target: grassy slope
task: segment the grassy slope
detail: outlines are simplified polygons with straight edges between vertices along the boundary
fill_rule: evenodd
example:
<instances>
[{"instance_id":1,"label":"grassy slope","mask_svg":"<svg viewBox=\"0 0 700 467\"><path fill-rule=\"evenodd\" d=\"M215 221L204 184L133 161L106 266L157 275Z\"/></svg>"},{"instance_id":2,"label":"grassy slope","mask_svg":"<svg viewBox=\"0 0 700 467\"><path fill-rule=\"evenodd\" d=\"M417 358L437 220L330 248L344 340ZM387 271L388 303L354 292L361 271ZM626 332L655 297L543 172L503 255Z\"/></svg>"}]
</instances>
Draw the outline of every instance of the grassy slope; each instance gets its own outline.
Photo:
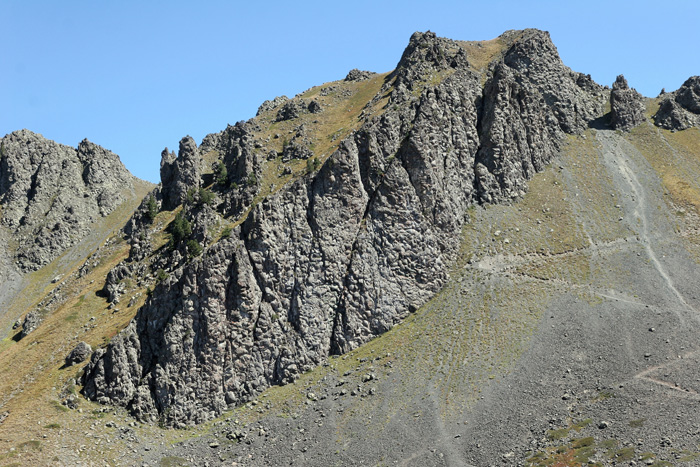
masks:
<instances>
[{"instance_id":1,"label":"grassy slope","mask_svg":"<svg viewBox=\"0 0 700 467\"><path fill-rule=\"evenodd\" d=\"M128 255L128 245L113 233L123 225L153 185L137 180L135 194L95 227L90 237L66 252L44 268L27 276L25 289L16 297L10 308L11 312L3 315L3 327L11 326L11 322L31 309L60 284L51 284L51 279L60 273L66 279L61 294L68 298L58 309L48 314L42 324L32 333L22 340L16 341L19 331L0 342L0 413L8 410L10 414L0 427L0 453L0 462L14 460L24 465L42 460L48 463L44 447L51 440L58 444L56 440L65 434L65 407L59 405L59 395L65 388L66 382L77 374L78 368L60 369L67 354L81 339L96 347L102 345L128 323L136 310L136 306L116 312L107 309L107 302L96 293L102 288L107 271ZM100 263L90 273L80 279L70 278L93 253L92 259Z\"/></svg>"}]
</instances>

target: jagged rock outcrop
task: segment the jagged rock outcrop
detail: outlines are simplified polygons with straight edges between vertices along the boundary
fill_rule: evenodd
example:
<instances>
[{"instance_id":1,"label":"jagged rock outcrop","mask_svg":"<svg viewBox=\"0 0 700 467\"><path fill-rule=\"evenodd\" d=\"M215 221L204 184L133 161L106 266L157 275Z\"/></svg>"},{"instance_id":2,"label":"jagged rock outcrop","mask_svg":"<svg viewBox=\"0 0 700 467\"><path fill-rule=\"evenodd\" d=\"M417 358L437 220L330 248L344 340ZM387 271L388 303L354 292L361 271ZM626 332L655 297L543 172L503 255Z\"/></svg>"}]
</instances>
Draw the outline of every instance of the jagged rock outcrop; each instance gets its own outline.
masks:
<instances>
[{"instance_id":1,"label":"jagged rock outcrop","mask_svg":"<svg viewBox=\"0 0 700 467\"><path fill-rule=\"evenodd\" d=\"M35 330L41 323L43 319L43 316L40 310L32 310L26 315L22 324L22 329L19 336L21 340Z\"/></svg>"},{"instance_id":2,"label":"jagged rock outcrop","mask_svg":"<svg viewBox=\"0 0 700 467\"><path fill-rule=\"evenodd\" d=\"M527 30L523 32L512 31L504 34L506 40L513 41L513 45L505 53L502 60L494 63L492 75L485 85L480 122L480 147L476 157L476 183L480 201L488 203L506 201L523 195L526 181L552 159L558 150L560 138L566 133L573 134L579 133L588 127L589 122L602 113L604 95L603 88L592 81L591 76L573 72L562 63L547 32Z\"/></svg>"},{"instance_id":3,"label":"jagged rock outcrop","mask_svg":"<svg viewBox=\"0 0 700 467\"><path fill-rule=\"evenodd\" d=\"M161 192L163 209L172 210L186 200L188 191L198 189L201 185L202 158L195 142L189 135L179 141L179 149L177 158L165 148L161 155L161 182L162 188Z\"/></svg>"},{"instance_id":4,"label":"jagged rock outcrop","mask_svg":"<svg viewBox=\"0 0 700 467\"><path fill-rule=\"evenodd\" d=\"M133 177L122 164L117 155L86 140L82 141L76 149L50 141L28 130L20 130L5 136L0 142L0 204L2 208L2 224L17 241L16 262L22 270L35 270L49 262L88 233L92 222L112 212L133 189Z\"/></svg>"},{"instance_id":5,"label":"jagged rock outcrop","mask_svg":"<svg viewBox=\"0 0 700 467\"><path fill-rule=\"evenodd\" d=\"M256 116L258 116L262 113L272 110L289 101L289 97L282 95L284 96L278 96L271 100L267 100L263 102L260 106L257 111Z\"/></svg>"},{"instance_id":6,"label":"jagged rock outcrop","mask_svg":"<svg viewBox=\"0 0 700 467\"><path fill-rule=\"evenodd\" d=\"M347 352L391 328L432 297L444 283L469 206L475 203L508 201L523 194L527 179L553 158L565 133L577 133L602 114L607 97L603 87L564 66L546 32L531 30L507 32L501 39L505 45L484 76L470 67L468 54L458 43L431 33L414 33L397 67L373 102L388 93L389 101L382 113L366 119L359 129L347 137L317 172L310 172L254 205L245 221L191 262L171 262L171 273L154 290L133 321L104 349L96 351L86 369L84 392L90 399L126 406L141 420L159 420L173 427L202 422L250 398L268 386L292 381L302 372L324 361L330 354ZM231 178L258 171L266 152L256 155L252 132L254 120L205 138L206 149L219 151ZM216 209L228 215L241 214L244 203L238 182L235 189L218 193L224 200ZM196 223L196 209L187 206L183 212ZM163 179L163 192L170 191L173 178Z\"/></svg>"},{"instance_id":7,"label":"jagged rock outcrop","mask_svg":"<svg viewBox=\"0 0 700 467\"><path fill-rule=\"evenodd\" d=\"M634 89L629 87L627 81L623 75L619 75L613 85L610 96L611 112L611 124L612 128L624 131L629 131L646 120L645 113L644 97Z\"/></svg>"},{"instance_id":8,"label":"jagged rock outcrop","mask_svg":"<svg viewBox=\"0 0 700 467\"><path fill-rule=\"evenodd\" d=\"M346 76L344 80L348 82L353 81L363 81L371 78L376 73L369 71L362 70L356 69L352 69Z\"/></svg>"},{"instance_id":9,"label":"jagged rock outcrop","mask_svg":"<svg viewBox=\"0 0 700 467\"><path fill-rule=\"evenodd\" d=\"M683 130L695 126L700 128L700 76L693 76L684 82L682 86L677 90L671 93L666 93L657 112L654 116L654 121L656 125L669 130Z\"/></svg>"},{"instance_id":10,"label":"jagged rock outcrop","mask_svg":"<svg viewBox=\"0 0 700 467\"><path fill-rule=\"evenodd\" d=\"M295 99L288 101L282 105L276 116L276 121L280 122L294 119L305 113L311 113L316 114L322 112L322 108L318 102L314 100L308 101L301 99Z\"/></svg>"}]
</instances>

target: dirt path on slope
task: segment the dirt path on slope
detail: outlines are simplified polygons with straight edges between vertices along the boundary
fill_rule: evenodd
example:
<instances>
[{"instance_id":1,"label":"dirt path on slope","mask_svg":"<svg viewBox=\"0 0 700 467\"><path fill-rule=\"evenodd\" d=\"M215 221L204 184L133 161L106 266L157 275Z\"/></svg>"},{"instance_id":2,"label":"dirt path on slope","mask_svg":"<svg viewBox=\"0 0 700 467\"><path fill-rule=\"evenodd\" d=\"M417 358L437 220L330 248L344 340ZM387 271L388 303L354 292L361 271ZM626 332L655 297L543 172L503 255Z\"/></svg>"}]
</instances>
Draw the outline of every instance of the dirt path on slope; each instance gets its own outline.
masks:
<instances>
[{"instance_id":1,"label":"dirt path on slope","mask_svg":"<svg viewBox=\"0 0 700 467\"><path fill-rule=\"evenodd\" d=\"M694 308L688 303L675 286L673 281L665 267L659 259L652 246L652 240L650 236L648 213L652 208L648 202L644 187L642 186L630 164L629 159L626 153L636 150L628 143L611 131L599 131L597 140L601 143L605 162L611 167L617 167L620 177L625 183L631 198L624 203L626 213L633 221L639 221L639 240L645 248L647 254L657 272L663 278L667 288L688 311L697 312ZM684 323L684 318L679 314L679 318Z\"/></svg>"}]
</instances>

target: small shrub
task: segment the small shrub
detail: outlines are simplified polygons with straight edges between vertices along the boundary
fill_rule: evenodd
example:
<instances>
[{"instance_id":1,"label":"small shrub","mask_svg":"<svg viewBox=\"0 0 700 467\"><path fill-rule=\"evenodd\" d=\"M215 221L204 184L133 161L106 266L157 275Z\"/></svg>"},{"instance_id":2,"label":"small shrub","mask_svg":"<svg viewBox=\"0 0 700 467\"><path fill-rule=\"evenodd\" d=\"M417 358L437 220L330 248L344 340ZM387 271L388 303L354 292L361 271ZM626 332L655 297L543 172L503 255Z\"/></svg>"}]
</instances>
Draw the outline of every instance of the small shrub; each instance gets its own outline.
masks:
<instances>
[{"instance_id":1,"label":"small shrub","mask_svg":"<svg viewBox=\"0 0 700 467\"><path fill-rule=\"evenodd\" d=\"M167 273L161 268L162 269L158 269L156 273L156 280L159 282L161 282L167 279L168 277L168 273Z\"/></svg>"},{"instance_id":2,"label":"small shrub","mask_svg":"<svg viewBox=\"0 0 700 467\"><path fill-rule=\"evenodd\" d=\"M146 207L147 209L146 214L146 218L152 223L155 219L158 213L158 206L155 198L153 195L149 195Z\"/></svg>"},{"instance_id":3,"label":"small shrub","mask_svg":"<svg viewBox=\"0 0 700 467\"><path fill-rule=\"evenodd\" d=\"M224 228L221 235L222 238L228 238L231 236L232 230L230 226L228 226Z\"/></svg>"},{"instance_id":4,"label":"small shrub","mask_svg":"<svg viewBox=\"0 0 700 467\"><path fill-rule=\"evenodd\" d=\"M223 162L219 162L215 169L215 173L216 181L218 185L225 186L228 180L228 174L226 166Z\"/></svg>"},{"instance_id":5,"label":"small shrub","mask_svg":"<svg viewBox=\"0 0 700 467\"><path fill-rule=\"evenodd\" d=\"M199 201L201 205L212 205L214 201L214 193L209 190L202 188L200 188L198 192Z\"/></svg>"},{"instance_id":6,"label":"small shrub","mask_svg":"<svg viewBox=\"0 0 700 467\"><path fill-rule=\"evenodd\" d=\"M191 188L187 191L186 196L186 203L191 205L194 203L194 199L195 189L193 188Z\"/></svg>"},{"instance_id":7,"label":"small shrub","mask_svg":"<svg viewBox=\"0 0 700 467\"><path fill-rule=\"evenodd\" d=\"M317 171L321 164L318 158L309 158L311 159L307 159L306 168L307 166L307 172L310 173Z\"/></svg>"},{"instance_id":8,"label":"small shrub","mask_svg":"<svg viewBox=\"0 0 700 467\"><path fill-rule=\"evenodd\" d=\"M250 186L254 186L258 184L257 178L254 172L250 172L248 175L247 180L248 185Z\"/></svg>"},{"instance_id":9,"label":"small shrub","mask_svg":"<svg viewBox=\"0 0 700 467\"><path fill-rule=\"evenodd\" d=\"M187 249L190 256L194 257L198 256L202 253L203 249L201 245L196 240L192 239L187 242Z\"/></svg>"},{"instance_id":10,"label":"small shrub","mask_svg":"<svg viewBox=\"0 0 700 467\"><path fill-rule=\"evenodd\" d=\"M184 215L181 210L176 216L172 223L171 234L172 232L172 246L176 247L185 239L191 235L191 225Z\"/></svg>"}]
</instances>

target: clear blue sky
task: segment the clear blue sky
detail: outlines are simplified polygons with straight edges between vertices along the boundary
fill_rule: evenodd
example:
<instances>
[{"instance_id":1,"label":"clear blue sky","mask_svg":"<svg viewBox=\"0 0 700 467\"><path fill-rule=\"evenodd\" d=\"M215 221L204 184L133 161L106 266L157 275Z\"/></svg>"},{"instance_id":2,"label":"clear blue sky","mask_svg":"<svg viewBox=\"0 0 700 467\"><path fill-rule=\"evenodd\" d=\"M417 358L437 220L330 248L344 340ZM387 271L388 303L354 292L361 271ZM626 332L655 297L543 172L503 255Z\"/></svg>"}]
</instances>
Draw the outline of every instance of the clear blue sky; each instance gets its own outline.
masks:
<instances>
[{"instance_id":1,"label":"clear blue sky","mask_svg":"<svg viewBox=\"0 0 700 467\"><path fill-rule=\"evenodd\" d=\"M380 72L393 69L414 30L431 30L444 37L467 40L492 39L508 29L532 27L549 30L565 64L575 70L591 74L598 83L611 85L617 74L624 73L631 85L647 96L656 96L662 87L675 91L687 77L700 74L700 1L684 1L458 1L349 1L345 2L289 1L246 2L224 1L197 2L167 1L65 1L0 0L0 136L24 127L72 147L85 137L115 152L135 175L154 182L159 181L160 151L166 146L175 149L180 138L188 133L199 142L208 133L221 131L227 124L253 117L262 101L284 94L291 96L323 82L341 79L352 67Z\"/></svg>"}]
</instances>

